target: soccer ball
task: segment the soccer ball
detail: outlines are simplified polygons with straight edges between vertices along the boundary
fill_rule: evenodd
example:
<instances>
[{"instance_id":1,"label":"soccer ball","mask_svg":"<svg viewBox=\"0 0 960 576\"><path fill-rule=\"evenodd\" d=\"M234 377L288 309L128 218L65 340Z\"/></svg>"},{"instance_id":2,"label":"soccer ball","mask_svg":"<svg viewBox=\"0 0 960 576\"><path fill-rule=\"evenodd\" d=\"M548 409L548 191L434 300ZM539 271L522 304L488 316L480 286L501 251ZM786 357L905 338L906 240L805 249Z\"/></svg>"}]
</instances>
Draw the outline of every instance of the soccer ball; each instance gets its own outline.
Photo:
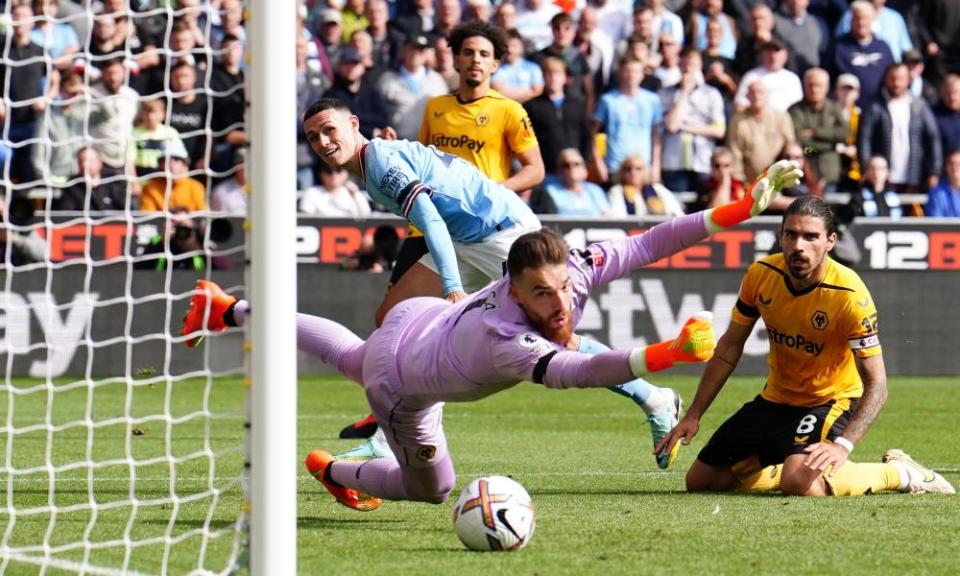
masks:
<instances>
[{"instance_id":1,"label":"soccer ball","mask_svg":"<svg viewBox=\"0 0 960 576\"><path fill-rule=\"evenodd\" d=\"M535 529L535 512L530 498L524 487L512 479L502 476L489 476L476 479L463 489L453 511L453 518L455 530L460 539L467 548L478 551L511 551L520 549L527 544Z\"/></svg>"}]
</instances>

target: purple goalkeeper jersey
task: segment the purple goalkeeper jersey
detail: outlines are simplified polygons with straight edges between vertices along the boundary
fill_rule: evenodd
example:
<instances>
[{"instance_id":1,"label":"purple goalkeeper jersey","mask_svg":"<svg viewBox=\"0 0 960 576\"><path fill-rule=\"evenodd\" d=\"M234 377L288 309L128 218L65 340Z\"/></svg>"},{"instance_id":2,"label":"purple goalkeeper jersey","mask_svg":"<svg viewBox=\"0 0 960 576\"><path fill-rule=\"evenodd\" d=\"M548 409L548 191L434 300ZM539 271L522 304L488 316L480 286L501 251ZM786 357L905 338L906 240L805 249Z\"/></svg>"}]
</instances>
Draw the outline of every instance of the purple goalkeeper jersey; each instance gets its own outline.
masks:
<instances>
[{"instance_id":1,"label":"purple goalkeeper jersey","mask_svg":"<svg viewBox=\"0 0 960 576\"><path fill-rule=\"evenodd\" d=\"M529 380L555 388L597 386L596 378L610 379L609 386L632 380L626 359L629 351L614 351L591 357L565 350L563 346L545 339L529 321L525 313L509 296L509 277L504 277L453 305L436 298L419 298L399 304L398 309L415 305L417 314L403 315L405 323L391 351L380 351L394 356L405 397L418 398L424 403L473 401ZM572 322L578 325L593 287L625 276L636 269L659 260L707 237L703 213L696 213L659 224L643 234L619 240L593 244L582 250L572 250L567 264L573 293ZM610 370L612 359L617 361Z\"/></svg>"}]
</instances>

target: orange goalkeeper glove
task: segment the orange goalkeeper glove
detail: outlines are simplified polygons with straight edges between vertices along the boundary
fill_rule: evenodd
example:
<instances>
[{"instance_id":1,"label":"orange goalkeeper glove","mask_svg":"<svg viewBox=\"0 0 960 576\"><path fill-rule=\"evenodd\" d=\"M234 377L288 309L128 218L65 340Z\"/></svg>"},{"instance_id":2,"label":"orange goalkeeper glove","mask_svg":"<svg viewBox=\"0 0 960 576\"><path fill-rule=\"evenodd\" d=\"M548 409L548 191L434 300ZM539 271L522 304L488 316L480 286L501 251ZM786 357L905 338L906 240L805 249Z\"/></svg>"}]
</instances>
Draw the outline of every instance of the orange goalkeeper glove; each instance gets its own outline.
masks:
<instances>
[{"instance_id":1,"label":"orange goalkeeper glove","mask_svg":"<svg viewBox=\"0 0 960 576\"><path fill-rule=\"evenodd\" d=\"M677 338L645 347L635 349L630 355L630 367L634 375L638 377L643 373L660 371L681 364L698 363L707 361L711 358L716 347L716 339L712 325L712 312L701 311L693 315L683 326Z\"/></svg>"},{"instance_id":2,"label":"orange goalkeeper glove","mask_svg":"<svg viewBox=\"0 0 960 576\"><path fill-rule=\"evenodd\" d=\"M712 234L718 231L731 227L763 212L783 189L795 187L804 174L796 161L782 160L773 164L751 183L749 192L740 200L732 202L708 211L705 215L705 221L708 232Z\"/></svg>"}]
</instances>

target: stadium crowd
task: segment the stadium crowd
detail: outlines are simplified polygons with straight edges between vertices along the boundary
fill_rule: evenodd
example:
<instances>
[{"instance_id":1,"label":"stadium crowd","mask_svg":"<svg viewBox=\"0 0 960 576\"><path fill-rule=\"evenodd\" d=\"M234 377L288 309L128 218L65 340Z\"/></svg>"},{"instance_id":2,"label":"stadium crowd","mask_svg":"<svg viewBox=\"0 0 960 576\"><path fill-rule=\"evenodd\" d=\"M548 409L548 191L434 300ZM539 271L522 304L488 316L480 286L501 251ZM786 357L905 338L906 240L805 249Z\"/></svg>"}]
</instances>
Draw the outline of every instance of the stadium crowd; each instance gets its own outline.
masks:
<instances>
[{"instance_id":1,"label":"stadium crowd","mask_svg":"<svg viewBox=\"0 0 960 576\"><path fill-rule=\"evenodd\" d=\"M459 80L447 34L459 23L477 18L503 29L509 51L492 79L493 89L523 104L538 140L547 177L524 197L537 212L588 217L683 214L742 197L747 183L778 157L801 160L807 177L772 209L781 212L792 198L811 193L848 206L854 216L960 216L960 13L946 0L532 0L300 0L297 39L297 104L299 113L321 96L337 96L359 117L363 136L417 140L428 99L456 90ZM244 54L246 41L243 0L6 0L3 4L0 120L3 124L0 155L9 192L30 198L42 210L112 210L245 212ZM299 210L309 214L361 217L379 210L343 170L328 168L311 150L300 127L297 158Z\"/></svg>"}]
</instances>

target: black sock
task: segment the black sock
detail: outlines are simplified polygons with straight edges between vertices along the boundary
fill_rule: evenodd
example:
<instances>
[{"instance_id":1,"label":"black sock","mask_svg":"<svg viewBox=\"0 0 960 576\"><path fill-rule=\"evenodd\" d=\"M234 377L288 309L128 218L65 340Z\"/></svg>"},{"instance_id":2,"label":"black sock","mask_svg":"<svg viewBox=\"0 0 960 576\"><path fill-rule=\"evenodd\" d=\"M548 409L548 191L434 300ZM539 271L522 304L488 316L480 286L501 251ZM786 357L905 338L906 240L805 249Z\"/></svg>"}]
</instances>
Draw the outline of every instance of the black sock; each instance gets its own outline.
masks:
<instances>
[{"instance_id":1,"label":"black sock","mask_svg":"<svg viewBox=\"0 0 960 576\"><path fill-rule=\"evenodd\" d=\"M223 318L224 322L227 326L236 327L237 325L234 315L234 310L238 301L239 300L235 300L228 308L223 314Z\"/></svg>"},{"instance_id":2,"label":"black sock","mask_svg":"<svg viewBox=\"0 0 960 576\"><path fill-rule=\"evenodd\" d=\"M333 461L324 469L323 476L323 481L338 487L344 487L333 479L331 473Z\"/></svg>"}]
</instances>

